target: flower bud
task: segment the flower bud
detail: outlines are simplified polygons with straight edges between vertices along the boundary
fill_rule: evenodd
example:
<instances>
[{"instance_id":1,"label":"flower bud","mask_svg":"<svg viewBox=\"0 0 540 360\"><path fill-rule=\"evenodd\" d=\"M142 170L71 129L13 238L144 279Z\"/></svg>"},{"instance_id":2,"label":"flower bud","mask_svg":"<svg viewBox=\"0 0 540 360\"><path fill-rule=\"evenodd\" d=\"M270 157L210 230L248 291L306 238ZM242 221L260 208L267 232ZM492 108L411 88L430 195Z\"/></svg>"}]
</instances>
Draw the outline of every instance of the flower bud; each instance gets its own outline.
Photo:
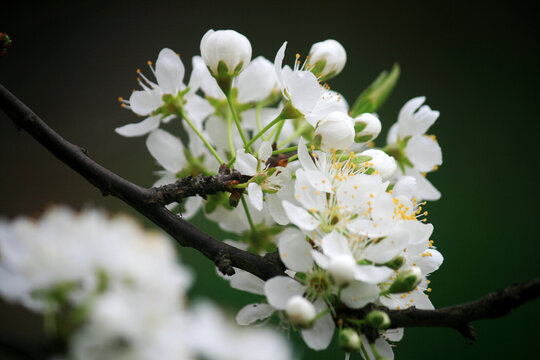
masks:
<instances>
[{"instance_id":1,"label":"flower bud","mask_svg":"<svg viewBox=\"0 0 540 360\"><path fill-rule=\"evenodd\" d=\"M243 35L233 30L209 30L203 37L200 44L201 55L209 69L214 76L225 76L232 77L238 75L249 63L251 59L252 49L249 40Z\"/></svg>"},{"instance_id":2,"label":"flower bud","mask_svg":"<svg viewBox=\"0 0 540 360\"><path fill-rule=\"evenodd\" d=\"M310 50L309 56L310 56L309 62L313 66L312 71L316 76L321 75L325 81L339 74L343 69L347 59L346 52L342 45L335 40L330 39L313 44Z\"/></svg>"},{"instance_id":3,"label":"flower bud","mask_svg":"<svg viewBox=\"0 0 540 360\"><path fill-rule=\"evenodd\" d=\"M405 257L401 255L399 255L397 256L388 262L383 265L387 267L388 267L394 270L398 270L406 261Z\"/></svg>"},{"instance_id":4,"label":"flower bud","mask_svg":"<svg viewBox=\"0 0 540 360\"><path fill-rule=\"evenodd\" d=\"M382 311L377 310L373 310L367 315L365 319L368 324L374 328L380 330L387 329L390 325L391 324L390 319L387 313Z\"/></svg>"},{"instance_id":5,"label":"flower bud","mask_svg":"<svg viewBox=\"0 0 540 360\"><path fill-rule=\"evenodd\" d=\"M372 168L379 172L379 173L383 179L386 179L393 175L397 168L397 165L395 159L384 152L385 151L374 149L370 149L361 153L361 155L367 155L372 157L369 163L370 163Z\"/></svg>"},{"instance_id":6,"label":"flower bud","mask_svg":"<svg viewBox=\"0 0 540 360\"><path fill-rule=\"evenodd\" d=\"M357 332L350 328L345 328L339 332L338 339L338 343L342 350L350 353L360 351L361 343L361 339Z\"/></svg>"},{"instance_id":7,"label":"flower bud","mask_svg":"<svg viewBox=\"0 0 540 360\"><path fill-rule=\"evenodd\" d=\"M313 321L316 316L316 310L313 304L309 301L300 295L296 295L290 299L287 303L286 309L286 313L288 317L292 324L301 328L308 328L313 325Z\"/></svg>"},{"instance_id":8,"label":"flower bud","mask_svg":"<svg viewBox=\"0 0 540 360\"><path fill-rule=\"evenodd\" d=\"M338 286L345 286L351 283L354 279L356 265L353 258L345 255L346 256L337 256L330 259L327 270L330 276L334 283Z\"/></svg>"},{"instance_id":9,"label":"flower bud","mask_svg":"<svg viewBox=\"0 0 540 360\"><path fill-rule=\"evenodd\" d=\"M349 147L353 143L355 134L353 123L351 118L345 113L336 111L330 113L319 122L315 130L315 136L321 136L321 147L323 151L336 150L343 150Z\"/></svg>"},{"instance_id":10,"label":"flower bud","mask_svg":"<svg viewBox=\"0 0 540 360\"><path fill-rule=\"evenodd\" d=\"M381 128L381 123L377 116L370 113L364 113L354 119L354 125L356 134L355 137L355 142L360 143L372 141L380 134Z\"/></svg>"},{"instance_id":11,"label":"flower bud","mask_svg":"<svg viewBox=\"0 0 540 360\"><path fill-rule=\"evenodd\" d=\"M415 289L415 288L421 280L421 270L418 266L414 266L409 269L405 271L399 273L398 277L396 279L392 284L388 290L389 293L402 293L411 291Z\"/></svg>"}]
</instances>

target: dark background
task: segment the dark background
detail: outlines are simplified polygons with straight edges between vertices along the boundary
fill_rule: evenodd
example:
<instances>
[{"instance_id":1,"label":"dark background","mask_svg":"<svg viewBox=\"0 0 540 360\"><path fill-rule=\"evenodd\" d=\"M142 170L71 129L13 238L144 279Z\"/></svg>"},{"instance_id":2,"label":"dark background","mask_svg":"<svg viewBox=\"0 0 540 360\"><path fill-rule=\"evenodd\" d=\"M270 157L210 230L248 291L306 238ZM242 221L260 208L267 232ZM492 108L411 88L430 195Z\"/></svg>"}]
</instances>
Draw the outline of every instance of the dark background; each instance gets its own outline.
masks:
<instances>
[{"instance_id":1,"label":"dark background","mask_svg":"<svg viewBox=\"0 0 540 360\"><path fill-rule=\"evenodd\" d=\"M137 87L135 70L156 59L160 48L169 47L180 53L189 71L192 56L198 54L200 39L207 29L233 28L250 38L254 53L272 60L283 41L288 40L288 61L297 52L306 56L312 43L329 38L338 39L348 51L348 63L343 73L330 84L352 103L360 91L381 71L399 61L403 71L398 87L379 113L385 130L394 122L403 103L414 96L425 95L430 106L442 113L433 129L443 149L444 165L428 178L443 192L442 200L428 204L429 218L436 228L432 238L445 257L444 265L432 277L432 302L438 307L464 302L517 281L526 281L538 276L538 194L536 186L538 135L539 57L535 11L515 2L508 5L478 2L456 3L358 1L350 4L331 2L283 2L131 1L53 2L34 3L18 1L0 4L0 30L10 34L15 44L0 61L0 81L65 138L88 149L93 159L131 181L144 186L152 185L157 167L145 147L143 138L127 139L114 134L114 128L137 120L133 114L118 107L117 96L128 97L132 89ZM54 158L25 133L17 131L4 114L0 112L0 216L36 215L51 203L69 204L78 208L88 203L114 211L133 212L116 199L103 197L83 179ZM479 341L469 346L457 332L449 329L409 329L395 351L397 359L473 359L534 358L539 350L538 299L501 319L475 323ZM191 249L179 249L184 260L196 271L197 279L191 295L208 297L234 311L259 298L229 289L228 284L218 278L211 263ZM4 304L0 306L0 337L24 343L41 339L40 318ZM299 359L343 358L336 348L315 354L296 344ZM204 227L214 235L223 236L213 228Z\"/></svg>"}]
</instances>

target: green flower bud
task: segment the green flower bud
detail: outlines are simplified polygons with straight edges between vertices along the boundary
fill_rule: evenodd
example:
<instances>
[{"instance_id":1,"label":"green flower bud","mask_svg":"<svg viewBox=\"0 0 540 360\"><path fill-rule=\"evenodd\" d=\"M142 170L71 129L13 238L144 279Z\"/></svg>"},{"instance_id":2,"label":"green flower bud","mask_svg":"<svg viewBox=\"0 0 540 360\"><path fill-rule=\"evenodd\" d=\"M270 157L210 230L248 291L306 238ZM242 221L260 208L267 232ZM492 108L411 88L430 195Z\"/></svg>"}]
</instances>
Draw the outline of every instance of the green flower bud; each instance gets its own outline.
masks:
<instances>
[{"instance_id":1,"label":"green flower bud","mask_svg":"<svg viewBox=\"0 0 540 360\"><path fill-rule=\"evenodd\" d=\"M398 270L406 261L405 257L401 255L399 255L397 256L388 262L384 264L386 266L394 270Z\"/></svg>"},{"instance_id":2,"label":"green flower bud","mask_svg":"<svg viewBox=\"0 0 540 360\"><path fill-rule=\"evenodd\" d=\"M346 352L356 352L360 350L361 344L361 339L358 333L354 330L350 328L345 328L340 331L338 337L338 343L341 348Z\"/></svg>"},{"instance_id":3,"label":"green flower bud","mask_svg":"<svg viewBox=\"0 0 540 360\"><path fill-rule=\"evenodd\" d=\"M373 310L367 315L365 319L368 324L374 328L379 329L386 329L390 326L391 322L389 317L388 314L382 311L377 310Z\"/></svg>"},{"instance_id":4,"label":"green flower bud","mask_svg":"<svg viewBox=\"0 0 540 360\"><path fill-rule=\"evenodd\" d=\"M415 288L421 280L421 268L414 266L409 269L400 273L388 290L388 293L402 293L411 291L415 289Z\"/></svg>"}]
</instances>

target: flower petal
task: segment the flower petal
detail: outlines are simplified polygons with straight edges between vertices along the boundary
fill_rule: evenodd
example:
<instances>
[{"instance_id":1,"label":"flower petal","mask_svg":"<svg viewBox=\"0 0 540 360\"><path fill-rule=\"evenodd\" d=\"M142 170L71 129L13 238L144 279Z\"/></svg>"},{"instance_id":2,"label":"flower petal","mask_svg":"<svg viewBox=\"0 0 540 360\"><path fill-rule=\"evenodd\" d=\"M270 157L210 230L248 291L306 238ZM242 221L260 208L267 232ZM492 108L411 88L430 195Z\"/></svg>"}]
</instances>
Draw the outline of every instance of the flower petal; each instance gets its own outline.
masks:
<instances>
[{"instance_id":1,"label":"flower petal","mask_svg":"<svg viewBox=\"0 0 540 360\"><path fill-rule=\"evenodd\" d=\"M255 208L260 211L263 207L263 192L261 186L256 183L253 182L249 184L247 189L248 195L249 200L253 206Z\"/></svg>"},{"instance_id":2,"label":"flower petal","mask_svg":"<svg viewBox=\"0 0 540 360\"><path fill-rule=\"evenodd\" d=\"M180 90L183 85L182 83L185 71L184 66L180 58L172 49L165 48L160 51L156 64L155 74L158 84L164 93L174 95Z\"/></svg>"},{"instance_id":3,"label":"flower petal","mask_svg":"<svg viewBox=\"0 0 540 360\"><path fill-rule=\"evenodd\" d=\"M236 160L234 164L234 168L239 171L243 175L254 176L257 172L257 160L252 154L246 153L244 148L237 149Z\"/></svg>"},{"instance_id":4,"label":"flower petal","mask_svg":"<svg viewBox=\"0 0 540 360\"><path fill-rule=\"evenodd\" d=\"M313 265L313 259L311 255L312 246L306 241L304 234L298 230L292 228L288 228L280 234L279 239L279 245L278 245L280 257L281 259L288 269L299 272L306 272L312 269Z\"/></svg>"},{"instance_id":5,"label":"flower petal","mask_svg":"<svg viewBox=\"0 0 540 360\"><path fill-rule=\"evenodd\" d=\"M391 277L394 273L392 269L383 266L363 265L357 265L355 273L355 279L361 281L372 284L376 284L385 281Z\"/></svg>"},{"instance_id":6,"label":"flower petal","mask_svg":"<svg viewBox=\"0 0 540 360\"><path fill-rule=\"evenodd\" d=\"M271 316L275 311L273 307L267 304L263 303L253 303L245 306L239 311L236 317L236 320L239 325L248 325L256 321L265 319Z\"/></svg>"},{"instance_id":7,"label":"flower petal","mask_svg":"<svg viewBox=\"0 0 540 360\"><path fill-rule=\"evenodd\" d=\"M323 253L331 258L340 256L344 255L352 257L352 254L346 237L336 231L332 231L331 233L324 236L321 241L322 245Z\"/></svg>"},{"instance_id":8,"label":"flower petal","mask_svg":"<svg viewBox=\"0 0 540 360\"><path fill-rule=\"evenodd\" d=\"M409 141L405 149L405 153L407 157L413 164L416 169L422 172L427 172L432 171L434 167L442 164L442 152L438 143L430 137L421 135L423 136L413 136Z\"/></svg>"},{"instance_id":9,"label":"flower petal","mask_svg":"<svg viewBox=\"0 0 540 360\"><path fill-rule=\"evenodd\" d=\"M135 91L131 94L129 101L130 106L132 111L139 115L145 116L151 114L155 110L162 105L161 92L156 89L151 90Z\"/></svg>"},{"instance_id":10,"label":"flower petal","mask_svg":"<svg viewBox=\"0 0 540 360\"><path fill-rule=\"evenodd\" d=\"M360 308L369 303L374 301L378 298L380 291L377 285L365 283L366 282L355 281L348 286L342 290L341 299L349 308L356 309Z\"/></svg>"},{"instance_id":11,"label":"flower petal","mask_svg":"<svg viewBox=\"0 0 540 360\"><path fill-rule=\"evenodd\" d=\"M437 200L441 198L441 193L423 176L416 170L412 168L407 167L406 170L405 175L411 176L415 178L417 182L416 190L414 195L419 199L432 200Z\"/></svg>"},{"instance_id":12,"label":"flower petal","mask_svg":"<svg viewBox=\"0 0 540 360\"><path fill-rule=\"evenodd\" d=\"M231 287L240 290L248 292L255 294L264 295L265 291L265 285L264 281L254 275L243 270L237 269L235 267L235 274L229 277Z\"/></svg>"},{"instance_id":13,"label":"flower petal","mask_svg":"<svg viewBox=\"0 0 540 360\"><path fill-rule=\"evenodd\" d=\"M316 321L313 327L309 329L301 330L301 336L309 348L316 350L322 350L328 347L332 339L335 328L335 324L330 313L328 313ZM320 298L315 301L314 305L318 313L320 313L326 310L327 306L323 299Z\"/></svg>"},{"instance_id":14,"label":"flower petal","mask_svg":"<svg viewBox=\"0 0 540 360\"><path fill-rule=\"evenodd\" d=\"M175 174L181 170L186 164L186 160L183 151L184 148L180 140L166 131L160 129L156 129L151 132L146 141L146 144L150 153L159 163L164 168L171 173Z\"/></svg>"},{"instance_id":15,"label":"flower petal","mask_svg":"<svg viewBox=\"0 0 540 360\"><path fill-rule=\"evenodd\" d=\"M128 124L121 127L116 128L115 132L122 136L129 137L135 137L144 135L159 127L160 121L160 116L151 116L138 123L132 124Z\"/></svg>"},{"instance_id":16,"label":"flower petal","mask_svg":"<svg viewBox=\"0 0 540 360\"><path fill-rule=\"evenodd\" d=\"M284 210L291 222L306 231L311 231L317 228L320 223L304 209L292 204L285 200L282 203Z\"/></svg>"},{"instance_id":17,"label":"flower petal","mask_svg":"<svg viewBox=\"0 0 540 360\"><path fill-rule=\"evenodd\" d=\"M270 305L280 310L284 310L286 306L289 299L296 295L302 295L305 289L304 286L297 281L289 277L282 276L271 278L271 279L265 282L264 288L264 292Z\"/></svg>"}]
</instances>

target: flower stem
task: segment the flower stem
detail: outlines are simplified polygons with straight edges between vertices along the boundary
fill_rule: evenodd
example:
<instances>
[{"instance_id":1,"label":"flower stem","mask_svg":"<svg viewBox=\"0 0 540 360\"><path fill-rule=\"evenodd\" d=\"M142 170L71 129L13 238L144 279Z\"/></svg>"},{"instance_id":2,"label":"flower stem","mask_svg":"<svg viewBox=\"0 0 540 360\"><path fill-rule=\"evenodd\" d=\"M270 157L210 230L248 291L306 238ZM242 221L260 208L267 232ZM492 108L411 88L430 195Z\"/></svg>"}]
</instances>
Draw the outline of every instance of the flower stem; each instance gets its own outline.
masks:
<instances>
[{"instance_id":1,"label":"flower stem","mask_svg":"<svg viewBox=\"0 0 540 360\"><path fill-rule=\"evenodd\" d=\"M279 144L278 147L279 148L288 144L293 140L300 136L309 126L312 126L310 124L306 122L297 129L295 131L293 134Z\"/></svg>"},{"instance_id":2,"label":"flower stem","mask_svg":"<svg viewBox=\"0 0 540 360\"><path fill-rule=\"evenodd\" d=\"M241 200L247 217L250 228L253 234L256 234L257 232L250 213L247 203L243 194L241 196Z\"/></svg>"},{"instance_id":3,"label":"flower stem","mask_svg":"<svg viewBox=\"0 0 540 360\"><path fill-rule=\"evenodd\" d=\"M314 317L313 322L314 322L325 315L331 312L331 310L332 309L328 308L322 312L318 314Z\"/></svg>"},{"instance_id":4,"label":"flower stem","mask_svg":"<svg viewBox=\"0 0 540 360\"><path fill-rule=\"evenodd\" d=\"M273 151L272 154L273 155L285 153L295 151L298 149L298 146L293 146L291 147L285 148Z\"/></svg>"},{"instance_id":5,"label":"flower stem","mask_svg":"<svg viewBox=\"0 0 540 360\"><path fill-rule=\"evenodd\" d=\"M247 151L251 153L251 151L247 143L247 140L240 123L240 119L239 118L231 96L231 92L230 91L226 93L226 97L235 122L240 135L245 146Z\"/></svg>"},{"instance_id":6,"label":"flower stem","mask_svg":"<svg viewBox=\"0 0 540 360\"><path fill-rule=\"evenodd\" d=\"M262 128L261 120L261 116L262 104L260 103L259 102L256 106L256 120L257 128L258 132L260 132ZM262 134L263 141L266 141L268 139L263 135Z\"/></svg>"},{"instance_id":7,"label":"flower stem","mask_svg":"<svg viewBox=\"0 0 540 360\"><path fill-rule=\"evenodd\" d=\"M235 158L235 150L232 132L232 119L229 113L227 115L227 130L228 142L231 154L231 159Z\"/></svg>"},{"instance_id":8,"label":"flower stem","mask_svg":"<svg viewBox=\"0 0 540 360\"><path fill-rule=\"evenodd\" d=\"M217 153L215 149L212 146L206 139L199 131L189 119L186 114L183 108L180 109L180 114L182 117L199 137L203 142L205 145L217 160L221 166L224 162Z\"/></svg>"},{"instance_id":9,"label":"flower stem","mask_svg":"<svg viewBox=\"0 0 540 360\"><path fill-rule=\"evenodd\" d=\"M245 146L246 150L248 149L251 144L252 144L260 137L271 128L279 122L284 120L284 119L281 114L280 114L251 139Z\"/></svg>"},{"instance_id":10,"label":"flower stem","mask_svg":"<svg viewBox=\"0 0 540 360\"><path fill-rule=\"evenodd\" d=\"M284 125L284 122L281 122L276 129L276 132L274 138L274 143L277 143L279 139L280 134Z\"/></svg>"}]
</instances>

